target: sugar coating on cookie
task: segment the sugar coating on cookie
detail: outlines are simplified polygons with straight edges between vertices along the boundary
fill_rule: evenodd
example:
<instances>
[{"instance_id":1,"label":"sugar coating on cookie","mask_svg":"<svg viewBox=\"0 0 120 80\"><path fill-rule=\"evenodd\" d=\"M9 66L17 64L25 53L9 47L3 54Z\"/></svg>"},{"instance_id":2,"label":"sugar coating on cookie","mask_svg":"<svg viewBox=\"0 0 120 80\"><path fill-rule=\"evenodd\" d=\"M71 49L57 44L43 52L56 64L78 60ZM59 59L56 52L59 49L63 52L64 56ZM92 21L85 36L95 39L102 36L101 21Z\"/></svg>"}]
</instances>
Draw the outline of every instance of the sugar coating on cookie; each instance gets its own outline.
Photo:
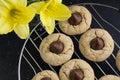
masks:
<instances>
[{"instance_id":1,"label":"sugar coating on cookie","mask_svg":"<svg viewBox=\"0 0 120 80\"><path fill-rule=\"evenodd\" d=\"M65 35L61 33L55 33L50 35L49 35L45 38L43 39L41 43L39 48L40 50L40 55L43 60L47 63L54 66L58 66L64 63L69 60L72 56L74 51L74 46L72 41L70 37Z\"/></svg>"},{"instance_id":2,"label":"sugar coating on cookie","mask_svg":"<svg viewBox=\"0 0 120 80\"><path fill-rule=\"evenodd\" d=\"M69 9L71 10L72 14L70 18L68 20L64 21L59 21L59 26L61 30L65 33L69 35L75 35L80 34L84 32L89 29L89 28L91 24L92 18L91 14L88 10L88 9L82 6L70 6Z\"/></svg>"},{"instance_id":3,"label":"sugar coating on cookie","mask_svg":"<svg viewBox=\"0 0 120 80\"><path fill-rule=\"evenodd\" d=\"M38 73L31 79L34 80L59 80L58 76L57 75L57 74L52 71L48 70L44 70L44 71Z\"/></svg>"},{"instance_id":4,"label":"sugar coating on cookie","mask_svg":"<svg viewBox=\"0 0 120 80\"><path fill-rule=\"evenodd\" d=\"M116 57L116 65L119 71L120 71L120 50L119 50Z\"/></svg>"},{"instance_id":5,"label":"sugar coating on cookie","mask_svg":"<svg viewBox=\"0 0 120 80\"><path fill-rule=\"evenodd\" d=\"M120 80L120 77L113 75L104 75L106 76L102 76L99 80Z\"/></svg>"},{"instance_id":6,"label":"sugar coating on cookie","mask_svg":"<svg viewBox=\"0 0 120 80\"><path fill-rule=\"evenodd\" d=\"M86 61L79 59L73 59L69 61L62 66L59 72L59 74L60 80L94 80L94 72L92 68Z\"/></svg>"},{"instance_id":7,"label":"sugar coating on cookie","mask_svg":"<svg viewBox=\"0 0 120 80\"><path fill-rule=\"evenodd\" d=\"M109 57L112 53L114 48L114 42L111 36L106 30L102 29L92 29L90 30L89 30L82 35L79 41L79 48L83 56L88 59L92 61L97 62L103 61Z\"/></svg>"}]
</instances>

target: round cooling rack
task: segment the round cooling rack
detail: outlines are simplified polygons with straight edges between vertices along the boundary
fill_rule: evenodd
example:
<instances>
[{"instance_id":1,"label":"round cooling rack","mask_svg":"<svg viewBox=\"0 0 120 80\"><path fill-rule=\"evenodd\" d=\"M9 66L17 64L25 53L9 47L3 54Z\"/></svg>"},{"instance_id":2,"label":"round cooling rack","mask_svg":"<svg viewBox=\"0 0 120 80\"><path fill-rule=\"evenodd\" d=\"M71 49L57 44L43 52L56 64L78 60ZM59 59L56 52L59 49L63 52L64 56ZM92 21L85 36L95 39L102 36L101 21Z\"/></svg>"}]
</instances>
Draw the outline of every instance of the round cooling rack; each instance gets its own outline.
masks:
<instances>
[{"instance_id":1,"label":"round cooling rack","mask_svg":"<svg viewBox=\"0 0 120 80\"><path fill-rule=\"evenodd\" d=\"M119 9L108 5L92 3L83 3L79 4L74 4L76 5L80 5L84 6L91 12L93 20L92 18L92 21L91 28L101 28L107 30L110 34L113 37L115 46L114 50L112 54L109 58L102 62L96 63L98 62L92 62L84 58L80 53L78 47L78 40L79 40L81 35L71 36L70 36L72 39L74 43L75 50L73 55L72 58L72 59L75 58L82 59L86 61L91 65L94 70L95 74L95 80L98 80L101 76L109 74L113 74L119 76L120 74L120 73L117 68L115 64L115 59L118 49L119 51L120 45L120 14ZM41 58L39 54L39 46L42 40L48 35L44 28L43 29L41 23L38 23L31 32L29 37L25 42L21 51L20 58L19 57L18 74L18 80L31 80L35 74L43 70L48 70L48 69L53 71L57 73L58 75L60 67L61 66L55 67L45 63ZM56 22L56 27L54 32L57 33L62 33L62 32L59 28L57 23Z\"/></svg>"}]
</instances>

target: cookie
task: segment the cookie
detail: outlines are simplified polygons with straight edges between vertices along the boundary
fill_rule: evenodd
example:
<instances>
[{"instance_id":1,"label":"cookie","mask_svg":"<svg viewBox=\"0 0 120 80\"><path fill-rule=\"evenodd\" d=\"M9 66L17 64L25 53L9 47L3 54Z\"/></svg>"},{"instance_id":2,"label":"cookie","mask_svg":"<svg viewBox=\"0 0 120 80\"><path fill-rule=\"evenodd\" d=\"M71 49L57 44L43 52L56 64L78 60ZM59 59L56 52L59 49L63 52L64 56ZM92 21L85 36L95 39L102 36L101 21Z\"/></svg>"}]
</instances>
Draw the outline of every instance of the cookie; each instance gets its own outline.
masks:
<instances>
[{"instance_id":1,"label":"cookie","mask_svg":"<svg viewBox=\"0 0 120 80\"><path fill-rule=\"evenodd\" d=\"M90 65L85 61L80 59L73 59L69 61L62 66L59 72L59 74L60 80L94 80L94 72Z\"/></svg>"},{"instance_id":2,"label":"cookie","mask_svg":"<svg viewBox=\"0 0 120 80\"><path fill-rule=\"evenodd\" d=\"M99 62L103 61L109 57L112 53L114 48L114 42L111 36L106 30L102 29L92 29L90 30L89 30L82 35L79 41L79 48L83 56L88 59L95 62Z\"/></svg>"},{"instance_id":3,"label":"cookie","mask_svg":"<svg viewBox=\"0 0 120 80\"><path fill-rule=\"evenodd\" d=\"M40 54L42 59L47 63L54 66L58 66L64 63L69 60L72 56L74 51L74 46L72 41L70 37L65 35L61 33L55 33L50 35L49 35L45 38L43 39L41 43L39 48L40 50Z\"/></svg>"},{"instance_id":4,"label":"cookie","mask_svg":"<svg viewBox=\"0 0 120 80\"><path fill-rule=\"evenodd\" d=\"M44 71L38 73L34 76L32 80L59 80L58 76L57 75L57 74L52 71L48 70L44 70Z\"/></svg>"},{"instance_id":5,"label":"cookie","mask_svg":"<svg viewBox=\"0 0 120 80\"><path fill-rule=\"evenodd\" d=\"M106 75L102 77L98 80L120 80L120 77L113 75Z\"/></svg>"},{"instance_id":6,"label":"cookie","mask_svg":"<svg viewBox=\"0 0 120 80\"><path fill-rule=\"evenodd\" d=\"M120 71L120 50L119 50L116 57L116 65L119 71Z\"/></svg>"},{"instance_id":7,"label":"cookie","mask_svg":"<svg viewBox=\"0 0 120 80\"><path fill-rule=\"evenodd\" d=\"M59 21L59 23L58 23L61 30L65 33L69 35L75 35L80 34L84 32L89 29L91 24L92 18L91 14L88 10L88 9L82 6L77 6L73 5L75 6L70 6L69 9L70 9L72 13L70 18L68 20L64 21Z\"/></svg>"}]
</instances>

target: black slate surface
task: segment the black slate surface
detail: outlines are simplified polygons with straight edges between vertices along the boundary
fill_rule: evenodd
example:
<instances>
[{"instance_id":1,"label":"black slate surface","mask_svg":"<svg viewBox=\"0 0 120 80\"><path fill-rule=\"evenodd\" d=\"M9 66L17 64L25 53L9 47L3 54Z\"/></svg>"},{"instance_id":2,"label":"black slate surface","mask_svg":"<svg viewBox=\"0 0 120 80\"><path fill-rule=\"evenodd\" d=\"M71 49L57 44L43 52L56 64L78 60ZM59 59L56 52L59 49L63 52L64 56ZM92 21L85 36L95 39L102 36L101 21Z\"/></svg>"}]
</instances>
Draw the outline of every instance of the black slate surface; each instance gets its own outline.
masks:
<instances>
[{"instance_id":1,"label":"black slate surface","mask_svg":"<svg viewBox=\"0 0 120 80\"><path fill-rule=\"evenodd\" d=\"M0 35L0 80L18 80L18 73L17 75L18 67L18 63L20 52L22 48L23 44L25 40L22 40L18 38L14 32L13 32L11 33L10 33L6 35ZM82 2L90 2L95 3L93 2L97 3L101 3L110 5L115 7L120 8L120 0L67 0L63 0L63 3L67 5L76 4ZM32 30L32 25L31 28ZM72 1L72 3L70 2ZM114 18L113 20L115 20Z\"/></svg>"}]
</instances>

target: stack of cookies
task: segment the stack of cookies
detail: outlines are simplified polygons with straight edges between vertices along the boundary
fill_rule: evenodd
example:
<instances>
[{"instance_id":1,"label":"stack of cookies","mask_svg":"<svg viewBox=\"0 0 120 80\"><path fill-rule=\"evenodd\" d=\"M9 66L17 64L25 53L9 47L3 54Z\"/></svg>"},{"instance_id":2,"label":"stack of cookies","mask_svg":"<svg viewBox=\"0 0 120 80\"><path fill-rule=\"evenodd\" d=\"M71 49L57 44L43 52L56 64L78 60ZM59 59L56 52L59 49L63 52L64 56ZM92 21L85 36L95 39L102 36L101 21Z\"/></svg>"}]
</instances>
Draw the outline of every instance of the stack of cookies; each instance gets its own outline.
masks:
<instances>
[{"instance_id":1,"label":"stack of cookies","mask_svg":"<svg viewBox=\"0 0 120 80\"><path fill-rule=\"evenodd\" d=\"M67 20L58 22L60 29L64 32L62 33L54 33L50 35L49 35L43 39L41 43L39 48L41 57L46 63L51 65L54 66L61 66L60 70L59 71L59 78L55 72L48 70L43 71L35 75L32 80L94 80L94 72L91 66L85 61L81 59L71 59L72 56L74 52L74 45L72 39L68 36L67 35L79 35L82 34L82 35L79 40L79 45L78 47L82 55L87 59L94 62L100 62L106 60L112 53L114 49L114 42L111 36L106 30L98 28L90 29L89 29L91 25L92 20L92 16L90 12L85 7L81 6L70 6L69 9L70 9L72 13L70 18ZM98 80L105 80L109 79L110 80L120 80L120 77L118 77L114 75L107 75L102 77ZM120 50L116 58L116 64L119 70L120 70L120 62L119 64L120 57ZM62 34L64 33L66 34Z\"/></svg>"}]
</instances>

